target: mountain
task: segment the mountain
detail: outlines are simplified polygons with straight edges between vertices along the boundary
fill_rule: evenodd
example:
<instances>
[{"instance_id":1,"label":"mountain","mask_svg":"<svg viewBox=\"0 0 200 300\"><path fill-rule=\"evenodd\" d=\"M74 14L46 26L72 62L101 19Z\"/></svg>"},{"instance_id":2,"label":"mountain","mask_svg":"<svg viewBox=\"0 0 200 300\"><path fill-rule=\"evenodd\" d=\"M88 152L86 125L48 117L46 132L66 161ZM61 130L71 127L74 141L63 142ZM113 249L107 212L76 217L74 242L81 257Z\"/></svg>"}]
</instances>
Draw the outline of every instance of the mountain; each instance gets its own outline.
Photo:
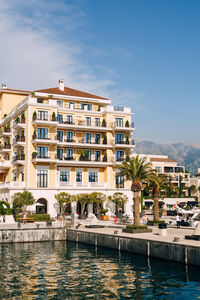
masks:
<instances>
[{"instance_id":1,"label":"mountain","mask_svg":"<svg viewBox=\"0 0 200 300\"><path fill-rule=\"evenodd\" d=\"M153 142L147 141L144 141L136 143L135 151L133 151L137 153L152 154L167 155L170 157L169 158L173 159L178 162L179 165L182 165L193 174L197 173L197 169L200 168L200 146L198 145L180 143L168 144L158 144Z\"/></svg>"}]
</instances>

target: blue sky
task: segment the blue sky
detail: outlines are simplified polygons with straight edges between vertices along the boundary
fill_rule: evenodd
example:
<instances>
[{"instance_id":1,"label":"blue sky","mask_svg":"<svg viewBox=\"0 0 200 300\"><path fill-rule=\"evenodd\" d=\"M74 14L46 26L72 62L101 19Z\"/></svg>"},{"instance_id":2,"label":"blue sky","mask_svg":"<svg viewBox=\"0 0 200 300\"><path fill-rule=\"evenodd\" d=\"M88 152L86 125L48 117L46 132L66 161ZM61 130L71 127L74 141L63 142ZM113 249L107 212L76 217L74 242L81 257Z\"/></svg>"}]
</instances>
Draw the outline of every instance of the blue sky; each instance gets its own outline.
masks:
<instances>
[{"instance_id":1,"label":"blue sky","mask_svg":"<svg viewBox=\"0 0 200 300\"><path fill-rule=\"evenodd\" d=\"M0 32L1 40L0 55L1 59L0 82L6 81L10 88L33 89L52 87L56 86L59 78L63 77L67 86L109 97L115 105L131 106L134 115L133 119L136 125L135 137L137 141L147 140L164 143L181 142L200 144L199 129L200 93L199 88L200 75L200 1L196 0L73 0L1 0L0 15Z\"/></svg>"}]
</instances>

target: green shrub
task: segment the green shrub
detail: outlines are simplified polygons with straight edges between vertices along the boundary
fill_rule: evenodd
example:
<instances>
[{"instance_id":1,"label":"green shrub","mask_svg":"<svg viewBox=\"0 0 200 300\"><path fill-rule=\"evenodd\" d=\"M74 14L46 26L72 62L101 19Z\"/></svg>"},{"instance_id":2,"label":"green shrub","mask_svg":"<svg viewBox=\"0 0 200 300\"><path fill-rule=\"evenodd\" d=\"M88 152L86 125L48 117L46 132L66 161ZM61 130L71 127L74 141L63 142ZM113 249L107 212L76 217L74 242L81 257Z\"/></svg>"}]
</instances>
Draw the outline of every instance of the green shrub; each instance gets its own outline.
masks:
<instances>
[{"instance_id":1,"label":"green shrub","mask_svg":"<svg viewBox=\"0 0 200 300\"><path fill-rule=\"evenodd\" d=\"M141 225L137 226L133 225L128 225L127 224L126 229L147 229L147 226L145 225Z\"/></svg>"},{"instance_id":2,"label":"green shrub","mask_svg":"<svg viewBox=\"0 0 200 300\"><path fill-rule=\"evenodd\" d=\"M153 220L149 220L147 224L148 225L152 225L156 223L156 224L165 223L165 221L163 220L159 220L157 221Z\"/></svg>"},{"instance_id":3,"label":"green shrub","mask_svg":"<svg viewBox=\"0 0 200 300\"><path fill-rule=\"evenodd\" d=\"M29 214L25 217L29 218L33 218L35 222L43 222L50 221L50 215L48 214ZM21 218L23 218L23 213L22 215L18 215L17 214L16 219Z\"/></svg>"}]
</instances>

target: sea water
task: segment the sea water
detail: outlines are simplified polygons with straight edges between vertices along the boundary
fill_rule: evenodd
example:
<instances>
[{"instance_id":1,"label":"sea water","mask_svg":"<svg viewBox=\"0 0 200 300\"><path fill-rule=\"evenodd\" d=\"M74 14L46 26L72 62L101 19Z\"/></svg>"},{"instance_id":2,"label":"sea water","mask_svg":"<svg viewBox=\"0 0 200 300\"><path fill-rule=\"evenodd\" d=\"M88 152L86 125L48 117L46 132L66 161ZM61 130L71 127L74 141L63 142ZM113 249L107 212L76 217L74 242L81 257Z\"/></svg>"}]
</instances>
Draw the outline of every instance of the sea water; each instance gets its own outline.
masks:
<instances>
[{"instance_id":1,"label":"sea water","mask_svg":"<svg viewBox=\"0 0 200 300\"><path fill-rule=\"evenodd\" d=\"M155 259L147 259L146 257L130 253L122 252L104 248L97 248L81 244L78 245L72 242L61 241L55 242L8 244L0 245L0 299L111 299L196 299L200 298L200 276L199 267L191 266L186 266L182 264Z\"/></svg>"}]
</instances>

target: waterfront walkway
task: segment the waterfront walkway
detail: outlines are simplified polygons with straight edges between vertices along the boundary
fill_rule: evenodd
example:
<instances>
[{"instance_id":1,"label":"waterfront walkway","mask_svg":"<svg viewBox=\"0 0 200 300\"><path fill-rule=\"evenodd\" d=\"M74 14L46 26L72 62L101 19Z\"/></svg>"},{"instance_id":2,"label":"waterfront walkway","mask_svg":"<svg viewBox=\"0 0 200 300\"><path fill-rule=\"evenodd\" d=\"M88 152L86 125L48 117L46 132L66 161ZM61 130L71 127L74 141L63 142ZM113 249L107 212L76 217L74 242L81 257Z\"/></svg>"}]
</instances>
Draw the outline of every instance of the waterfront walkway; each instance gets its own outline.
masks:
<instances>
[{"instance_id":1,"label":"waterfront walkway","mask_svg":"<svg viewBox=\"0 0 200 300\"><path fill-rule=\"evenodd\" d=\"M163 236L159 235L160 231L158 227L149 226L147 227L153 229L152 233L139 233L135 234L129 233L124 233L122 232L122 228L120 228L116 225L116 228L108 228L110 227L100 228L90 228L80 227L74 230L95 233L106 235L112 235L122 237L135 238L144 240L155 241L170 243L175 243L187 246L192 246L199 247L200 249L200 241L187 240L185 239L185 235L192 235L194 230L195 229L189 228L168 228L167 231L167 236ZM173 242L177 236L179 238L177 242ZM111 224L107 224L107 226L111 226ZM113 233L117 230L117 234ZM112 224L113 226L114 227L115 225Z\"/></svg>"}]
</instances>

